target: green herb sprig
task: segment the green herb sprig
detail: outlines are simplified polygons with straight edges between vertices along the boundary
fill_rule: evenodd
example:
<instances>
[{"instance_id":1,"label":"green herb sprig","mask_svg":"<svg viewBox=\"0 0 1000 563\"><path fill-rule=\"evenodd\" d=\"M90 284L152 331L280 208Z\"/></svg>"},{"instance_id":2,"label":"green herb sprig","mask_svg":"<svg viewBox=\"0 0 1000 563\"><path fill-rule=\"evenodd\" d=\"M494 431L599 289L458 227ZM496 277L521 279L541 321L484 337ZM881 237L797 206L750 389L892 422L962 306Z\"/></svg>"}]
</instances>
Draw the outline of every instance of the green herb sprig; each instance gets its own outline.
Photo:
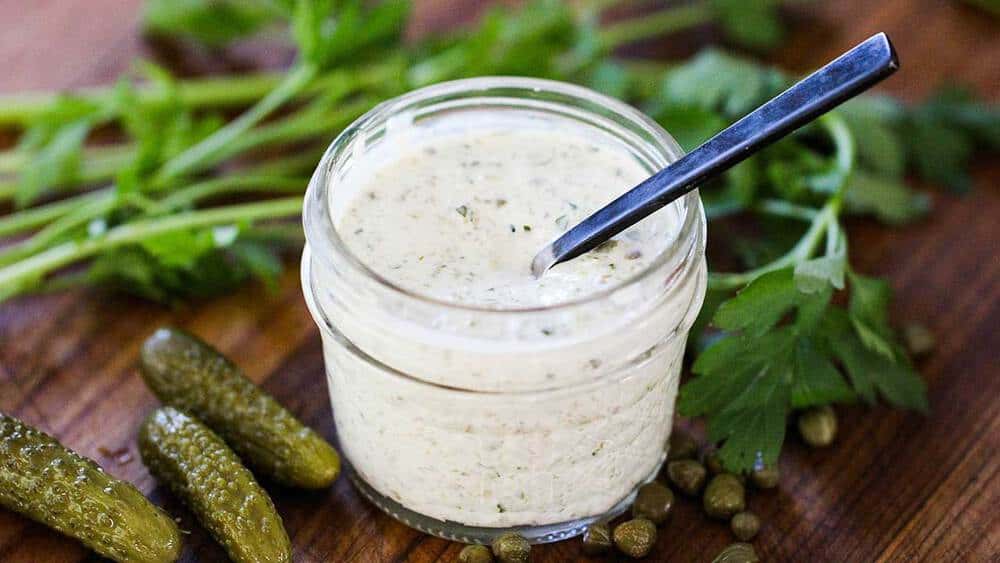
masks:
<instances>
[{"instance_id":1,"label":"green herb sprig","mask_svg":"<svg viewBox=\"0 0 1000 563\"><path fill-rule=\"evenodd\" d=\"M166 302L219 294L252 277L271 283L282 268L281 252L300 245L301 194L326 142L356 117L382 100L431 82L482 74L523 74L578 82L633 103L657 119L685 148L692 148L787 86L792 78L778 70L711 48L681 63L619 59L614 52L620 45L699 26L716 25L730 41L751 49L773 48L784 36L777 1L698 0L625 21L601 24L599 16L610 0L571 5L555 0L534 0L518 10L493 10L474 27L408 44L399 36L410 7L404 2L305 0L146 0L147 29L216 47L259 34L284 33L299 55L289 72L181 80L145 62L113 86L65 94L40 93L0 97L0 125L25 128L17 147L0 154L0 199L17 207L0 219L0 301L29 293L89 285L118 288ZM1000 148L1000 114L960 91L945 91L916 107L882 96L861 97L746 161L700 191L712 222L739 215L760 224L762 236L727 240L740 259L740 270L711 272L705 307L691 334L699 355L678 402L681 414L707 417L710 439L722 443L722 462L737 472L775 461L782 445L787 415L795 409L844 401L884 399L896 407L926 410L926 394L887 320L889 294L886 283L859 275L849 265L848 240L840 220L846 214L867 214L893 226L925 215L930 201L903 182L908 173L958 190L969 189L968 164L973 152ZM88 144L93 129L121 128L125 139L111 144ZM228 123L215 110L248 108ZM849 291L848 306L834 305L832 295Z\"/></svg>"}]
</instances>

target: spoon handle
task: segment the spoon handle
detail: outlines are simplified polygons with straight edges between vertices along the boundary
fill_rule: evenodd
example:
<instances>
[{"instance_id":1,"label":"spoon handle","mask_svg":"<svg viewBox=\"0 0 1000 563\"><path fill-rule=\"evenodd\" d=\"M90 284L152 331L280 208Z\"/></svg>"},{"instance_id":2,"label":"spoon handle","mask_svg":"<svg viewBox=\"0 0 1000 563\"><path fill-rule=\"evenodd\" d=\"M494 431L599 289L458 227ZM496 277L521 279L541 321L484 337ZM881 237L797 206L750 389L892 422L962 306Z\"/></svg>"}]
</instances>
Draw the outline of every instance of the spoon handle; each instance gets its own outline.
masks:
<instances>
[{"instance_id":1,"label":"spoon handle","mask_svg":"<svg viewBox=\"0 0 1000 563\"><path fill-rule=\"evenodd\" d=\"M565 233L538 254L531 265L536 278L553 265L576 257L594 248L640 220L692 190L705 181L722 173L768 145L792 132L884 79L898 68L896 53L887 36L879 32L764 104L670 165L605 206Z\"/></svg>"}]
</instances>

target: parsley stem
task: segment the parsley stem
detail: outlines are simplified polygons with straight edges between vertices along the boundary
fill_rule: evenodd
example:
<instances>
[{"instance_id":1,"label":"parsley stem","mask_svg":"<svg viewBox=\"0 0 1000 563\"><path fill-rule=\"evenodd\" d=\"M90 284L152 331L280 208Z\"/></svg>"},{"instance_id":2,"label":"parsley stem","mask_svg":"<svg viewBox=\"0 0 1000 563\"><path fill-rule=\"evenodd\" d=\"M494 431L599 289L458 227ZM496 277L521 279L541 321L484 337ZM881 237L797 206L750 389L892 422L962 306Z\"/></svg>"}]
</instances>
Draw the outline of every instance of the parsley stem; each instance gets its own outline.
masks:
<instances>
[{"instance_id":1,"label":"parsley stem","mask_svg":"<svg viewBox=\"0 0 1000 563\"><path fill-rule=\"evenodd\" d=\"M164 217L135 221L118 226L101 235L81 240L68 241L49 248L42 252L0 269L0 301L27 290L46 276L61 268L115 248L167 233L240 222L252 222L257 220L296 216L300 214L303 201L301 197L291 197L254 203L224 206L210 209L186 212Z\"/></svg>"},{"instance_id":2,"label":"parsley stem","mask_svg":"<svg viewBox=\"0 0 1000 563\"><path fill-rule=\"evenodd\" d=\"M205 139L165 163L152 180L153 185L161 185L198 169L205 163L209 161L227 145L231 143L295 96L318 74L318 67L310 63L302 63L293 67L279 85L247 111Z\"/></svg>"},{"instance_id":3,"label":"parsley stem","mask_svg":"<svg viewBox=\"0 0 1000 563\"><path fill-rule=\"evenodd\" d=\"M248 178L255 177L261 179L260 184L266 189L266 185L272 185L271 191L283 191L292 189L291 184L284 183L287 179L300 189L304 189L308 178L291 179L287 177L309 173L321 158L323 147L313 150L304 150L293 155L270 159L238 171L235 176L227 176L222 179L235 178L232 187L240 188L251 183ZM106 197L113 188L104 188L43 205L19 211L0 217L0 237L21 233L48 223L95 199ZM278 180L269 184L264 178L272 178ZM211 193L233 192L235 190L230 189ZM184 189L195 189L199 184L195 184Z\"/></svg>"},{"instance_id":4,"label":"parsley stem","mask_svg":"<svg viewBox=\"0 0 1000 563\"><path fill-rule=\"evenodd\" d=\"M278 121L264 125L246 132L219 151L214 160L220 161L255 148L280 144L285 144L324 135L329 135L348 125L355 118L375 105L375 101L368 98L362 98L348 104L343 105L335 111L315 112L301 112Z\"/></svg>"},{"instance_id":5,"label":"parsley stem","mask_svg":"<svg viewBox=\"0 0 1000 563\"><path fill-rule=\"evenodd\" d=\"M840 182L831 199L835 207L835 213L839 214L847 187L856 162L856 145L853 135L843 118L835 112L831 112L822 116L818 121L823 128L828 132L835 147L835 153L834 158Z\"/></svg>"},{"instance_id":6,"label":"parsley stem","mask_svg":"<svg viewBox=\"0 0 1000 563\"><path fill-rule=\"evenodd\" d=\"M324 79L326 90L311 104L282 120L253 129L258 123L286 102L309 83L317 73L317 67L307 63L289 70L288 79L251 109L202 141L163 165L150 182L155 186L163 186L183 175L203 170L231 156L258 146L301 139L327 133L345 126L358 115L376 104L375 100L363 99L336 112L331 109L332 104L361 89L379 84L399 74L398 60L389 60L385 64L371 66L361 71L333 73Z\"/></svg>"},{"instance_id":7,"label":"parsley stem","mask_svg":"<svg viewBox=\"0 0 1000 563\"><path fill-rule=\"evenodd\" d=\"M100 160L102 167L120 167L130 162L134 150L130 144L117 144L84 148L82 152L82 159L85 164ZM0 173L18 173L26 166L30 164L30 155L24 151L16 148L0 152Z\"/></svg>"},{"instance_id":8,"label":"parsley stem","mask_svg":"<svg viewBox=\"0 0 1000 563\"><path fill-rule=\"evenodd\" d=\"M609 25L599 32L600 43L603 48L610 51L625 44L661 35L672 33L709 22L714 18L715 13L706 1L692 4L674 7Z\"/></svg>"},{"instance_id":9,"label":"parsley stem","mask_svg":"<svg viewBox=\"0 0 1000 563\"><path fill-rule=\"evenodd\" d=\"M155 203L155 208L161 212L169 212L197 202L206 198L229 193L257 191L263 192L304 193L309 178L296 178L250 174L240 174L219 177L200 182L174 192Z\"/></svg>"},{"instance_id":10,"label":"parsley stem","mask_svg":"<svg viewBox=\"0 0 1000 563\"><path fill-rule=\"evenodd\" d=\"M0 237L7 236L30 230L58 218L79 207L101 198L107 197L107 190L101 190L62 200L9 214L0 218Z\"/></svg>"},{"instance_id":11,"label":"parsley stem","mask_svg":"<svg viewBox=\"0 0 1000 563\"><path fill-rule=\"evenodd\" d=\"M729 273L709 272L708 284L709 290L717 290L732 291L743 287L761 275L775 270L794 265L809 258L814 253L831 222L836 222L836 212L832 201L829 201L816 216L807 231L791 250L779 258L761 267L741 273Z\"/></svg>"},{"instance_id":12,"label":"parsley stem","mask_svg":"<svg viewBox=\"0 0 1000 563\"><path fill-rule=\"evenodd\" d=\"M254 103L273 89L281 82L283 74L275 72L178 80L177 92L181 102L190 108L228 108L244 106ZM63 94L55 92L30 92L0 96L0 126L23 126L45 114ZM67 95L100 104L114 97L114 87L105 86L78 90ZM165 91L149 84L138 88L137 94L140 102L154 102L165 99ZM302 94L316 94L319 90L319 83L313 88L308 89Z\"/></svg>"},{"instance_id":13,"label":"parsley stem","mask_svg":"<svg viewBox=\"0 0 1000 563\"><path fill-rule=\"evenodd\" d=\"M23 231L53 221L32 237L3 249L0 253L0 265L8 264L15 260L39 251L73 228L105 215L121 203L115 199L114 187L106 188L0 218L0 236ZM165 213L179 209L209 197L227 194L249 192L302 193L308 183L308 178L262 174L253 169L203 181L175 191L158 201L151 200L145 205L154 213Z\"/></svg>"},{"instance_id":14,"label":"parsley stem","mask_svg":"<svg viewBox=\"0 0 1000 563\"><path fill-rule=\"evenodd\" d=\"M96 148L87 150L81 164L77 176L54 185L46 186L42 193L51 193L67 188L72 188L102 182L113 178L118 171L123 168L131 161L135 149L130 144L117 146ZM10 200L15 197L19 187L18 178L10 178L0 179L0 201ZM7 164L15 163L25 165L18 162L19 159L9 158Z\"/></svg>"},{"instance_id":15,"label":"parsley stem","mask_svg":"<svg viewBox=\"0 0 1000 563\"><path fill-rule=\"evenodd\" d=\"M264 175L284 175L311 174L319 162L326 148L325 144L321 146L300 148L295 153L259 162L247 167L244 172Z\"/></svg>"},{"instance_id":16,"label":"parsley stem","mask_svg":"<svg viewBox=\"0 0 1000 563\"><path fill-rule=\"evenodd\" d=\"M374 100L364 99L345 105L334 112L328 111L321 115L299 113L248 131L218 153L215 160L220 161L255 148L284 143L292 143L335 132L375 104ZM136 149L133 143L88 149L81 166L79 176L70 181L51 186L48 192L88 185L112 180L117 172L128 164ZM298 172L313 168L320 158L322 151L307 150L288 158L289 162L272 161L275 166L281 166L272 173ZM18 188L17 178L0 179L0 202L14 198ZM7 162L16 163L16 159L12 157Z\"/></svg>"},{"instance_id":17,"label":"parsley stem","mask_svg":"<svg viewBox=\"0 0 1000 563\"><path fill-rule=\"evenodd\" d=\"M67 213L51 223L30 238L5 248L0 253L0 267L4 266L41 251L61 238L68 232L88 223L112 210L116 204L114 191L107 189L99 192L99 196L73 208Z\"/></svg>"},{"instance_id":18,"label":"parsley stem","mask_svg":"<svg viewBox=\"0 0 1000 563\"><path fill-rule=\"evenodd\" d=\"M297 142L334 133L342 128L362 113L375 105L376 99L363 98L340 107L333 111L320 104L315 107L303 109L287 117L253 128L223 147L208 161L201 166L214 164L255 148ZM134 144L122 144L114 146L89 149L81 165L79 176L71 181L52 186L48 191L89 185L113 179L116 173L128 163L136 150ZM309 150L295 156L294 172L313 168L323 152ZM0 202L14 197L18 188L17 178L0 179ZM167 187L164 183L152 187L159 189ZM288 169L278 169L273 173L284 173ZM17 162L12 156L8 162ZM290 163L282 163L283 168Z\"/></svg>"}]
</instances>

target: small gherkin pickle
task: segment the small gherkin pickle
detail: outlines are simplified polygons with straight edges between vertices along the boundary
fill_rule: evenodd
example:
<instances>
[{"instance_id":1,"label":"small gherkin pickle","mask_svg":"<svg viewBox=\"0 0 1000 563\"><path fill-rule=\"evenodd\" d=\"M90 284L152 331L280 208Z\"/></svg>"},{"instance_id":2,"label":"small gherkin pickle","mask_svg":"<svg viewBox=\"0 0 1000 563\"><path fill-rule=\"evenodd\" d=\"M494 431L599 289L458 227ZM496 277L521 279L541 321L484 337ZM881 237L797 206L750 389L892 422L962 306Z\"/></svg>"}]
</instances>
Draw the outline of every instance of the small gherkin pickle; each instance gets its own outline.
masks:
<instances>
[{"instance_id":1,"label":"small gherkin pickle","mask_svg":"<svg viewBox=\"0 0 1000 563\"><path fill-rule=\"evenodd\" d=\"M680 491L690 496L695 496L700 492L705 483L707 473L705 467L695 460L689 459L669 462L667 468L667 473L670 480Z\"/></svg>"},{"instance_id":2,"label":"small gherkin pickle","mask_svg":"<svg viewBox=\"0 0 1000 563\"><path fill-rule=\"evenodd\" d=\"M713 559L712 563L758 563L760 560L755 551L752 545L747 543L738 542L729 545Z\"/></svg>"},{"instance_id":3,"label":"small gherkin pickle","mask_svg":"<svg viewBox=\"0 0 1000 563\"><path fill-rule=\"evenodd\" d=\"M769 465L756 468L750 473L750 480L755 487L762 489L770 489L778 486L780 479L780 473L777 465Z\"/></svg>"},{"instance_id":4,"label":"small gherkin pickle","mask_svg":"<svg viewBox=\"0 0 1000 563\"><path fill-rule=\"evenodd\" d=\"M759 531L761 524L760 518L755 514L748 511L744 511L734 515L730 523L731 528L735 536L742 541L748 541L754 538Z\"/></svg>"},{"instance_id":5,"label":"small gherkin pickle","mask_svg":"<svg viewBox=\"0 0 1000 563\"><path fill-rule=\"evenodd\" d=\"M632 507L632 513L634 517L647 519L658 525L663 524L671 512L674 502L674 495L672 491L662 484L654 481L643 485L639 489Z\"/></svg>"},{"instance_id":6,"label":"small gherkin pickle","mask_svg":"<svg viewBox=\"0 0 1000 563\"><path fill-rule=\"evenodd\" d=\"M64 447L54 438L14 418L0 413L0 505L37 521L79 541L100 555L119 562L154 563L171 563L179 558L182 544L179 530L173 520L164 512L148 501L136 488L105 473L95 462Z\"/></svg>"},{"instance_id":7,"label":"small gherkin pickle","mask_svg":"<svg viewBox=\"0 0 1000 563\"><path fill-rule=\"evenodd\" d=\"M288 536L270 498L236 456L215 433L192 417L171 407L163 407L153 412L142 425L139 436L140 454L153 476L170 487L189 507L203 525L236 563L291 563L291 548Z\"/></svg>"},{"instance_id":8,"label":"small gherkin pickle","mask_svg":"<svg viewBox=\"0 0 1000 563\"><path fill-rule=\"evenodd\" d=\"M716 476L710 481L704 492L703 505L707 514L713 518L726 519L745 509L745 489L743 485L735 475L724 473Z\"/></svg>"},{"instance_id":9,"label":"small gherkin pickle","mask_svg":"<svg viewBox=\"0 0 1000 563\"><path fill-rule=\"evenodd\" d=\"M494 540L492 544L492 550L497 559L501 563L527 563L530 559L530 551L531 547L528 541L523 537L515 533L505 533Z\"/></svg>"},{"instance_id":10,"label":"small gherkin pickle","mask_svg":"<svg viewBox=\"0 0 1000 563\"><path fill-rule=\"evenodd\" d=\"M596 555L608 553L613 546L613 543L609 526L605 523L595 523L588 527L582 538L583 552L589 555Z\"/></svg>"},{"instance_id":11,"label":"small gherkin pickle","mask_svg":"<svg viewBox=\"0 0 1000 563\"><path fill-rule=\"evenodd\" d=\"M481 545L467 545L460 551L458 558L459 563L493 563L494 561L493 555L488 547Z\"/></svg>"},{"instance_id":12,"label":"small gherkin pickle","mask_svg":"<svg viewBox=\"0 0 1000 563\"><path fill-rule=\"evenodd\" d=\"M675 427L669 436L668 443L667 460L670 461L684 459L692 459L697 457L698 453L698 444L689 434Z\"/></svg>"},{"instance_id":13,"label":"small gherkin pickle","mask_svg":"<svg viewBox=\"0 0 1000 563\"><path fill-rule=\"evenodd\" d=\"M816 448L830 446L836 437L837 431L837 418L834 410L827 405L804 411L798 418L798 429L804 441L810 446Z\"/></svg>"},{"instance_id":14,"label":"small gherkin pickle","mask_svg":"<svg viewBox=\"0 0 1000 563\"><path fill-rule=\"evenodd\" d=\"M620 552L633 558L642 558L649 554L656 542L657 532L655 524L643 518L637 518L622 523L615 527L613 534L614 543Z\"/></svg>"},{"instance_id":15,"label":"small gherkin pickle","mask_svg":"<svg viewBox=\"0 0 1000 563\"><path fill-rule=\"evenodd\" d=\"M146 340L141 350L141 372L146 383L163 403L190 413L202 421L224 439L251 467L285 485L304 488L321 488L329 486L339 474L340 460L336 451L323 438L300 422L269 395L244 377L240 369L219 352L194 336L173 328L161 328Z\"/></svg>"}]
</instances>

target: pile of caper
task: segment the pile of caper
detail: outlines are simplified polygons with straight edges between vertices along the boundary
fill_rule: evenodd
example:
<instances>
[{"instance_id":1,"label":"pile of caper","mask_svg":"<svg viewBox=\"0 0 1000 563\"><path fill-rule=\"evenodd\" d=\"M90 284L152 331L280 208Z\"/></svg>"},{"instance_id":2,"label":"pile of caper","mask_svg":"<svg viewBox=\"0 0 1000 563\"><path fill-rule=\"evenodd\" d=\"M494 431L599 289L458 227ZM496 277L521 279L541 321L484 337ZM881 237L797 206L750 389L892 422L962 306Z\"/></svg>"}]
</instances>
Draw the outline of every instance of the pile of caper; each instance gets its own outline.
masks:
<instances>
[{"instance_id":1,"label":"pile of caper","mask_svg":"<svg viewBox=\"0 0 1000 563\"><path fill-rule=\"evenodd\" d=\"M747 508L747 484L759 489L772 489L778 487L780 476L778 466L758 466L746 476L727 472L721 462L719 451L713 448L703 453L697 441L686 432L675 428L669 439L665 472L667 480L678 491L689 497L700 497L704 511L709 517L727 521L737 542L731 544L716 556L712 563L752 563L761 561L750 542L758 533L762 524L761 519ZM658 481L652 481L639 487L631 509L631 518L614 525L604 520L590 525L582 537L582 551L588 555L608 554L614 549L631 558L643 558L650 553L657 539L657 527L667 523L675 501L673 489ZM466 546L459 555L460 563L523 563L530 560L530 544L518 534L505 534L494 541L491 548L475 545ZM831 406L823 406L805 410L798 416L798 428L804 442L813 447L826 447L834 441L837 431L837 417Z\"/></svg>"},{"instance_id":2,"label":"pile of caper","mask_svg":"<svg viewBox=\"0 0 1000 563\"><path fill-rule=\"evenodd\" d=\"M527 539L515 533L506 533L496 538L489 547L482 545L467 545L459 552L458 563L528 563L530 559L530 544Z\"/></svg>"},{"instance_id":3,"label":"pile of caper","mask_svg":"<svg viewBox=\"0 0 1000 563\"><path fill-rule=\"evenodd\" d=\"M761 525L760 517L746 510L746 495L747 477L726 472L721 463L718 452L713 449L702 455L701 448L691 435L676 429L670 437L665 471L666 479L674 489L686 496L701 499L705 512L711 517L729 521L733 533L739 541L729 546L717 557L717 561L731 563L748 563L759 560L752 546L746 543L757 535ZM632 518L613 526L607 522L599 522L590 526L582 538L582 551L588 555L607 554L614 548L623 554L633 558L642 558L650 553L657 537L657 527L666 523L675 501L674 491L662 482L653 481L642 485L638 490L631 511ZM779 475L776 467L761 467L749 475L749 482L759 489L777 487Z\"/></svg>"}]
</instances>

